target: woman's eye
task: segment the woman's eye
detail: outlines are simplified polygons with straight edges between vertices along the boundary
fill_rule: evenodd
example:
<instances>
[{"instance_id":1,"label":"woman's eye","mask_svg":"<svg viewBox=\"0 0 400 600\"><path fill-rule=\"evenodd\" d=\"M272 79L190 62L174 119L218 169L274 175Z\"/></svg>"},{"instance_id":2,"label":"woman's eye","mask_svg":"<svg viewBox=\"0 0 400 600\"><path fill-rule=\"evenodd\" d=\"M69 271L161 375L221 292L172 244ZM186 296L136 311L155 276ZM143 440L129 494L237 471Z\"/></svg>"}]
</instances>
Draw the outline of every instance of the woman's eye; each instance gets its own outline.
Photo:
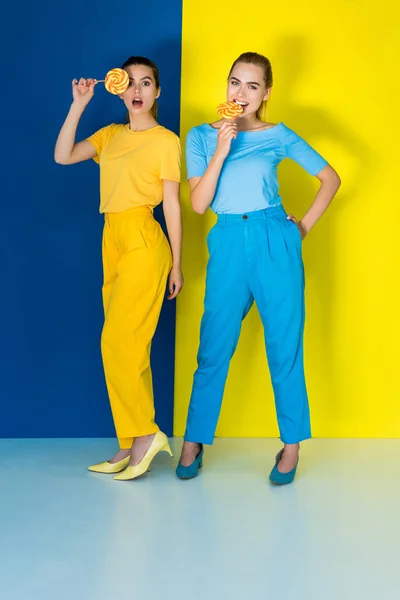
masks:
<instances>
[{"instance_id":1,"label":"woman's eye","mask_svg":"<svg viewBox=\"0 0 400 600\"><path fill-rule=\"evenodd\" d=\"M146 81L144 83L143 81L143 86L149 86L150 84L150 82Z\"/></svg>"},{"instance_id":2,"label":"woman's eye","mask_svg":"<svg viewBox=\"0 0 400 600\"><path fill-rule=\"evenodd\" d=\"M231 85L235 85L234 86L238 85L238 82L234 81L231 81Z\"/></svg>"}]
</instances>

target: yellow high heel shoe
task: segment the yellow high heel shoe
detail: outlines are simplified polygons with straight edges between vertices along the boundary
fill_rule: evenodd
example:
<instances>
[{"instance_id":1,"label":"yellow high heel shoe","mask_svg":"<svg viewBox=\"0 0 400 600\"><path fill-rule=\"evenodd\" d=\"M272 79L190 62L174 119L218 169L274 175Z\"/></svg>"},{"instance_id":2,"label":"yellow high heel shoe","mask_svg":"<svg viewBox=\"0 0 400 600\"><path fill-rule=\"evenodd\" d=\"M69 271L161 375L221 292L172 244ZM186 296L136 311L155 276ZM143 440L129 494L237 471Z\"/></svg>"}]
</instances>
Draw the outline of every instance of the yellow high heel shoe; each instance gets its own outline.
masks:
<instances>
[{"instance_id":1,"label":"yellow high heel shoe","mask_svg":"<svg viewBox=\"0 0 400 600\"><path fill-rule=\"evenodd\" d=\"M88 470L93 472L107 474L113 474L118 473L124 470L128 466L130 459L130 454L127 457L115 463L105 462L99 463L88 467Z\"/></svg>"},{"instance_id":2,"label":"yellow high heel shoe","mask_svg":"<svg viewBox=\"0 0 400 600\"><path fill-rule=\"evenodd\" d=\"M125 481L134 479L142 475L147 471L150 470L150 465L155 456L162 451L168 452L171 457L173 456L168 440L167 436L160 431L158 431L146 453L141 461L138 465L131 466L127 466L125 470L121 474L114 477L114 480L121 481Z\"/></svg>"}]
</instances>

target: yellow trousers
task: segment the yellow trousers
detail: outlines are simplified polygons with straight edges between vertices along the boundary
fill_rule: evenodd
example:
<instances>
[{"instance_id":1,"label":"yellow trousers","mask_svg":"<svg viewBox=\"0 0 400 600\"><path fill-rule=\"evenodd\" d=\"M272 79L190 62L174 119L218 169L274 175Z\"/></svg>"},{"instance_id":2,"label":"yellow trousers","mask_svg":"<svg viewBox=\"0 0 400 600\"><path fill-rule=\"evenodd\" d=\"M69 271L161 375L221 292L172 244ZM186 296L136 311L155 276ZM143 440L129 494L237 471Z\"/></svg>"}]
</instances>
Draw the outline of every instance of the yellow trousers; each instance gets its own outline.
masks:
<instances>
[{"instance_id":1,"label":"yellow trousers","mask_svg":"<svg viewBox=\"0 0 400 600\"><path fill-rule=\"evenodd\" d=\"M159 431L155 421L152 376L150 364L150 349L165 294L167 278L172 265L171 249L165 236L148 207L140 207L119 213L106 213L103 237L103 262L104 274L103 297L105 320L101 342L104 370L113 417L120 448L130 448L135 437L151 434Z\"/></svg>"}]
</instances>

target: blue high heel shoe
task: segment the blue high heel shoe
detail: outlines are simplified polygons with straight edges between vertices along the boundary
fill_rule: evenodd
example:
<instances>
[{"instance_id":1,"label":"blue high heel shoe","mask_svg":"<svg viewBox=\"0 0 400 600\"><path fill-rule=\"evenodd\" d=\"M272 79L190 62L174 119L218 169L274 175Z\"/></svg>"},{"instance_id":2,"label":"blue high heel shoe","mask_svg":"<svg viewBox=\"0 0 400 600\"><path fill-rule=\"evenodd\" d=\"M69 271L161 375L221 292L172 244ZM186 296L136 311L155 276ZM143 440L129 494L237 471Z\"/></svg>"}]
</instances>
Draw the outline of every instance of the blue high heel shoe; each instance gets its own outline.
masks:
<instances>
[{"instance_id":1,"label":"blue high heel shoe","mask_svg":"<svg viewBox=\"0 0 400 600\"><path fill-rule=\"evenodd\" d=\"M295 477L298 465L299 459L296 464L296 465L290 472L286 473L281 473L277 467L283 456L284 448L276 455L276 462L274 468L273 468L269 477L270 482L275 485L286 485L292 483Z\"/></svg>"},{"instance_id":2,"label":"blue high heel shoe","mask_svg":"<svg viewBox=\"0 0 400 600\"><path fill-rule=\"evenodd\" d=\"M189 479L193 478L197 476L199 471L203 465L203 459L204 449L201 443L201 450L192 464L188 466L183 466L179 460L178 465L176 469L176 475L181 479Z\"/></svg>"}]
</instances>

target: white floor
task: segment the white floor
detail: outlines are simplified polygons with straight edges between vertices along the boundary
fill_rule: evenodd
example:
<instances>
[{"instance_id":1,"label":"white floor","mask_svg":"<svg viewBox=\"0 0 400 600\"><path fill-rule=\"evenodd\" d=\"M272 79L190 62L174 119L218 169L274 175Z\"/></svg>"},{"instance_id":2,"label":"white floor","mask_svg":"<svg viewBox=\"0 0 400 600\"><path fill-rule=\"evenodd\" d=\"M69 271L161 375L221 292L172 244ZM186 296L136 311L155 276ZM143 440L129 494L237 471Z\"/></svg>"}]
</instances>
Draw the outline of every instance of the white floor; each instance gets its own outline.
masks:
<instances>
[{"instance_id":1,"label":"white floor","mask_svg":"<svg viewBox=\"0 0 400 600\"><path fill-rule=\"evenodd\" d=\"M293 486L275 488L268 485L267 478L280 445L277 440L216 439L214 447L206 450L203 471L197 479L182 482L173 474L182 440L175 439L171 442L177 456L172 461L165 453L155 459L151 473L133 482L114 482L111 477L88 473L85 466L109 457L115 447L112 440L0 440L0 599L5 600L217 600L253 599L272 600L400 600L400 440L314 440L303 444L298 475Z\"/></svg>"}]
</instances>

